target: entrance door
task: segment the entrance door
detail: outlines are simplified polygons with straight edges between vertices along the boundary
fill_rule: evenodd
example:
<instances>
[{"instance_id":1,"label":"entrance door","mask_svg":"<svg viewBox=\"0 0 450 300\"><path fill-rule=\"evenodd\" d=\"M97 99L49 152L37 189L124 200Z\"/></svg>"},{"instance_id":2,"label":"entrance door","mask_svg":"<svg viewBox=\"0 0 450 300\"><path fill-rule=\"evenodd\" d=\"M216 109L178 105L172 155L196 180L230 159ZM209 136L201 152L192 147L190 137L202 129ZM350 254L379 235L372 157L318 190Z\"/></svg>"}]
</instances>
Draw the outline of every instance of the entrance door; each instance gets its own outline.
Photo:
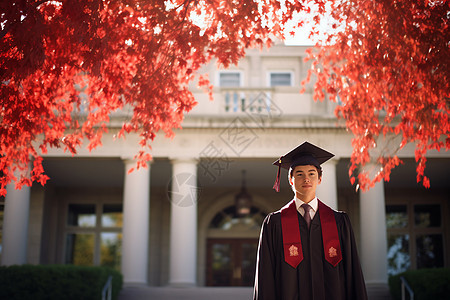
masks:
<instances>
[{"instance_id":1,"label":"entrance door","mask_svg":"<svg viewBox=\"0 0 450 300\"><path fill-rule=\"evenodd\" d=\"M222 239L208 239L207 244L207 286L253 286L255 273L257 249L258 245L258 239L235 239L226 238Z\"/></svg>"}]
</instances>

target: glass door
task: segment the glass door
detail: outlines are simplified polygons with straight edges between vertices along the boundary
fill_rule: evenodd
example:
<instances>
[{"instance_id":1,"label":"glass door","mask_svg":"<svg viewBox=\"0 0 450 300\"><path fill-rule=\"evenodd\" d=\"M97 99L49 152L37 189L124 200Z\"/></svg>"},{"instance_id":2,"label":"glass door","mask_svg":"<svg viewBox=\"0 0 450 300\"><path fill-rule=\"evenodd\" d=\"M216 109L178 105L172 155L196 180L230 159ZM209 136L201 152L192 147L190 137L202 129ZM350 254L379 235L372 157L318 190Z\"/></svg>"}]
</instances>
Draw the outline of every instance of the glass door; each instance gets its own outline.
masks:
<instances>
[{"instance_id":1,"label":"glass door","mask_svg":"<svg viewBox=\"0 0 450 300\"><path fill-rule=\"evenodd\" d=\"M255 269L256 265L257 246L258 240L256 239L231 239L226 238L222 239L208 239L207 246L207 286L253 286L254 282Z\"/></svg>"}]
</instances>

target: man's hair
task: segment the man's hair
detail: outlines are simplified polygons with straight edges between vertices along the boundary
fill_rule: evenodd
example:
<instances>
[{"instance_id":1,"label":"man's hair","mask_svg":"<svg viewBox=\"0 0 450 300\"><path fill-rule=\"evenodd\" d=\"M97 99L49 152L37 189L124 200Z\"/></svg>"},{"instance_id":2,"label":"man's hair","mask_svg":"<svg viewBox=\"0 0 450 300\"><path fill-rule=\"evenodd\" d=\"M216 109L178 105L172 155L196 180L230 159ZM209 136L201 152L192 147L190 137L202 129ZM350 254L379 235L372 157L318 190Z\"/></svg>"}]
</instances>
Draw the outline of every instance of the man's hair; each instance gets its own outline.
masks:
<instances>
[{"instance_id":1,"label":"man's hair","mask_svg":"<svg viewBox=\"0 0 450 300\"><path fill-rule=\"evenodd\" d=\"M298 165L292 165L289 170L289 178L292 178L294 169L295 169L295 167L300 165L300 164ZM319 166L320 167L314 166L316 169L317 170L319 179L322 177L322 168Z\"/></svg>"}]
</instances>

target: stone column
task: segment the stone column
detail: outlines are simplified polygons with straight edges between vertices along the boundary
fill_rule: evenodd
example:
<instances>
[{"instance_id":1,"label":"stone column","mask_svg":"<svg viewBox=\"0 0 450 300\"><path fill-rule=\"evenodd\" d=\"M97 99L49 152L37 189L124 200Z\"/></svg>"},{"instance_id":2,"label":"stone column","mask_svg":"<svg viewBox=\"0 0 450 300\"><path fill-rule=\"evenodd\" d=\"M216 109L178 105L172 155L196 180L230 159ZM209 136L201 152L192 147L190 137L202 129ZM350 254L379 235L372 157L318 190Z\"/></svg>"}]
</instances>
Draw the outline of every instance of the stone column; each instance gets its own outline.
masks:
<instances>
[{"instance_id":1,"label":"stone column","mask_svg":"<svg viewBox=\"0 0 450 300\"><path fill-rule=\"evenodd\" d=\"M337 187L337 178L336 169L338 161L337 159L331 159L323 164L322 167L323 172L321 184L318 185L316 193L318 198L323 202L332 208L337 210L338 206Z\"/></svg>"},{"instance_id":2,"label":"stone column","mask_svg":"<svg viewBox=\"0 0 450 300\"><path fill-rule=\"evenodd\" d=\"M125 166L125 174L123 198L123 228L121 269L123 274L125 283L130 283L147 284L148 264L149 223L150 179L150 167L137 169L130 173L127 172L135 166L135 160L124 160Z\"/></svg>"},{"instance_id":3,"label":"stone column","mask_svg":"<svg viewBox=\"0 0 450 300\"><path fill-rule=\"evenodd\" d=\"M197 262L197 161L194 159L176 159L172 161L173 169L171 187L171 207L170 238L169 285L174 286L196 286L197 269L196 271Z\"/></svg>"},{"instance_id":4,"label":"stone column","mask_svg":"<svg viewBox=\"0 0 450 300\"><path fill-rule=\"evenodd\" d=\"M2 253L2 265L19 265L26 264L27 254L28 224L29 222L30 198L30 187L24 186L19 190L15 189L15 183L11 183L6 187L7 193L5 200L3 228Z\"/></svg>"},{"instance_id":5,"label":"stone column","mask_svg":"<svg viewBox=\"0 0 450 300\"><path fill-rule=\"evenodd\" d=\"M250 68L250 86L268 86L266 82L265 83L266 78L263 76L261 76L262 72L261 71L261 65L262 67L261 60L261 56L259 55L251 55L249 56L250 64L249 62Z\"/></svg>"},{"instance_id":6,"label":"stone column","mask_svg":"<svg viewBox=\"0 0 450 300\"><path fill-rule=\"evenodd\" d=\"M361 242L360 250L361 262L365 279L367 284L387 284L387 242L386 225L385 206L384 181L377 183L374 187L367 191L360 194Z\"/></svg>"}]
</instances>

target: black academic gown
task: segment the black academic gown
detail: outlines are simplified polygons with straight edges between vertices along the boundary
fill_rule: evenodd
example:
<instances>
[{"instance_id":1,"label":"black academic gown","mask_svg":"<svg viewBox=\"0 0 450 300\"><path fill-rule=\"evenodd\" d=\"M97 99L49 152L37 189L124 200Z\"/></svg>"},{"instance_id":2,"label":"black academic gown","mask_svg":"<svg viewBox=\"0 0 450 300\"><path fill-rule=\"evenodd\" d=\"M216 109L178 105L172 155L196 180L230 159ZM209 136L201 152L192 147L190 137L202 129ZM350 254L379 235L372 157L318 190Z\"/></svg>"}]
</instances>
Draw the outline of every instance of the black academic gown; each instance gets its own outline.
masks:
<instances>
[{"instance_id":1,"label":"black academic gown","mask_svg":"<svg viewBox=\"0 0 450 300\"><path fill-rule=\"evenodd\" d=\"M300 264L295 268L286 263L284 258L280 210L268 215L264 220L261 231L258 252L254 293L254 300L339 300L366 300L367 296L365 284L358 256L354 235L348 215L343 212L334 212L342 251L342 260L335 268L325 260L320 219L318 211L311 222L310 231L302 216L298 212L301 239L304 258Z\"/></svg>"}]
</instances>

